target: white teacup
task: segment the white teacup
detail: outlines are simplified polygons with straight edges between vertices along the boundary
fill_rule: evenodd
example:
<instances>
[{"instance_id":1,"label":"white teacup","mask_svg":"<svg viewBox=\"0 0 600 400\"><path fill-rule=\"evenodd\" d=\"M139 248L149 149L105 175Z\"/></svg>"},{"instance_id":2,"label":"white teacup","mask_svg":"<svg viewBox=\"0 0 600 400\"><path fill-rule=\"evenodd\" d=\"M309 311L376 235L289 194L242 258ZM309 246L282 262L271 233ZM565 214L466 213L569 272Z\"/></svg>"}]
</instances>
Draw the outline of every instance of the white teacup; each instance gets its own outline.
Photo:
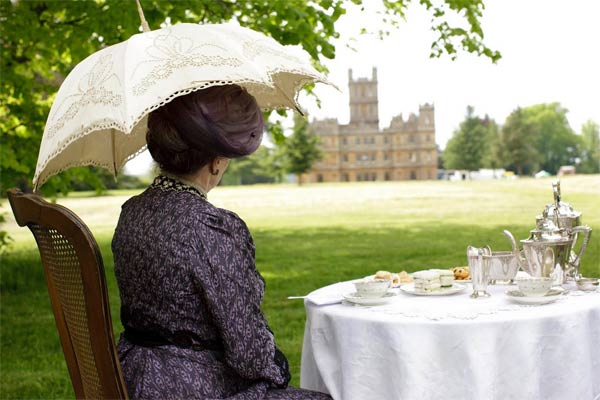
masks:
<instances>
[{"instance_id":1,"label":"white teacup","mask_svg":"<svg viewBox=\"0 0 600 400\"><path fill-rule=\"evenodd\" d=\"M356 290L357 296L361 297L370 298L376 298L384 296L391 285L391 280L375 279L367 279L354 282Z\"/></svg>"},{"instance_id":2,"label":"white teacup","mask_svg":"<svg viewBox=\"0 0 600 400\"><path fill-rule=\"evenodd\" d=\"M547 294L550 290L553 285L553 278L549 277L531 277L527 278L517 278L516 282L519 289L525 296L529 296L533 297L538 296L543 296Z\"/></svg>"}]
</instances>

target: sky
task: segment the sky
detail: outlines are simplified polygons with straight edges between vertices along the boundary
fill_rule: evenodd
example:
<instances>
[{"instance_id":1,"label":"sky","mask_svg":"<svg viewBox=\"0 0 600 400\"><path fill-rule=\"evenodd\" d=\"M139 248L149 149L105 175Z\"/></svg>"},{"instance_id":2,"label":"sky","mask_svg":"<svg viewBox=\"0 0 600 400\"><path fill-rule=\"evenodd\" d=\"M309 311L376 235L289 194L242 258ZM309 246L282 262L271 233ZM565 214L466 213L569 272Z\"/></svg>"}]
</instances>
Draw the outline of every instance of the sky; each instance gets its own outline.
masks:
<instances>
[{"instance_id":1,"label":"sky","mask_svg":"<svg viewBox=\"0 0 600 400\"><path fill-rule=\"evenodd\" d=\"M600 124L600 0L484 0L485 8L481 21L486 46L501 52L502 57L495 65L487 58L460 52L454 62L447 56L437 59L428 58L430 46L435 36L430 30L430 16L420 4L411 5L406 14L406 20L385 39L380 40L374 35L358 35L361 27L373 31L381 27L381 18L373 6L380 1L366 0L367 8L351 7L336 25L341 38L333 40L336 46L336 58L325 62L329 70L328 77L340 90L318 84L315 91L321 102L320 109L312 98L301 95L299 101L311 119L336 118L342 125L349 122L348 69L353 68L353 78L366 77L370 79L373 66L377 68L378 76L379 110L380 128L386 128L393 117L400 114L407 118L410 113L417 113L420 104L433 103L435 107L436 141L442 150L465 116L468 105L474 106L476 115L487 115L501 125L514 109L541 103L559 102L568 111L567 115L571 128L580 133L582 124L591 119ZM129 173L147 168L149 156L146 154L126 166Z\"/></svg>"}]
</instances>

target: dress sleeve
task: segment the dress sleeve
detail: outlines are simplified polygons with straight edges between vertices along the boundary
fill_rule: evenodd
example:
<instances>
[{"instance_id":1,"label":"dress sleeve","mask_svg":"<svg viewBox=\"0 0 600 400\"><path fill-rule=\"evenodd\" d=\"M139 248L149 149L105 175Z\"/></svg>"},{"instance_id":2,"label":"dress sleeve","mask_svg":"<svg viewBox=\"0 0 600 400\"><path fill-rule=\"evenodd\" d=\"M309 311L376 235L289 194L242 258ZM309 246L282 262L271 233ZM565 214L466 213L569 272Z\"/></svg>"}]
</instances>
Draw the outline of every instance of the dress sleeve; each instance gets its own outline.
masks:
<instances>
[{"instance_id":1,"label":"dress sleeve","mask_svg":"<svg viewBox=\"0 0 600 400\"><path fill-rule=\"evenodd\" d=\"M264 379L278 386L286 386L288 379L285 372L275 360L276 349L273 335L269 329L261 309L264 286L264 282L255 267L254 244L245 223L235 215L226 214L222 216L207 216L199 226L200 241L203 252L203 263L194 269L195 278L210 310L215 324L220 332L224 347L226 363L242 377L249 379Z\"/></svg>"}]
</instances>

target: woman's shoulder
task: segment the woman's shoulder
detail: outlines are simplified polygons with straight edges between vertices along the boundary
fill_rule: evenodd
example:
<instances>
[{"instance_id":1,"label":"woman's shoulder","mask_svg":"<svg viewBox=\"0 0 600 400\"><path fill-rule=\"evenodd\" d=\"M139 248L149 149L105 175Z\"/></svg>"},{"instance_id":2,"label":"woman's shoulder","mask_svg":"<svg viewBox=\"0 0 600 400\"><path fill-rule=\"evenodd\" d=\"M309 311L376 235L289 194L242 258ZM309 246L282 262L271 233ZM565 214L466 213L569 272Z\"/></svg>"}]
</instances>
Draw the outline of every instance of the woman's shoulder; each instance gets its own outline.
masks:
<instances>
[{"instance_id":1,"label":"woman's shoulder","mask_svg":"<svg viewBox=\"0 0 600 400\"><path fill-rule=\"evenodd\" d=\"M247 231L247 227L245 223L236 213L229 210L217 207L201 196L191 191L169 190L164 190L160 188L151 186L139 195L132 197L125 202L122 207L125 212L139 213L142 209L151 210L153 214L167 214L169 218L188 223L200 224L209 228L228 232L235 231Z\"/></svg>"},{"instance_id":2,"label":"woman's shoulder","mask_svg":"<svg viewBox=\"0 0 600 400\"><path fill-rule=\"evenodd\" d=\"M229 210L217 207L209 203L209 206L199 210L198 215L201 220L201 222L209 227L231 232L246 231L248 230L245 223L236 213Z\"/></svg>"}]
</instances>

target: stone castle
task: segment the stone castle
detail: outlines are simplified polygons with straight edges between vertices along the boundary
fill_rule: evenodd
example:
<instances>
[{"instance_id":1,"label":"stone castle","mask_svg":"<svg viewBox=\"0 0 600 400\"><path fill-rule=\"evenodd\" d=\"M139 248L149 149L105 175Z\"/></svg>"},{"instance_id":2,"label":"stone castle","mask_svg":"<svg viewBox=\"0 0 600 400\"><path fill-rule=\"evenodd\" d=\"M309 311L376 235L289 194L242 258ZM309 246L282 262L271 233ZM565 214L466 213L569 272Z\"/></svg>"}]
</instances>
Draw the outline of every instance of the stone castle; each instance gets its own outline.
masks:
<instances>
[{"instance_id":1,"label":"stone castle","mask_svg":"<svg viewBox=\"0 0 600 400\"><path fill-rule=\"evenodd\" d=\"M412 114L405 121L401 114L393 118L388 128L379 130L377 69L373 67L371 79L365 78L353 79L351 69L349 70L350 120L347 125L340 125L337 119L316 120L310 124L310 131L320 138L323 157L310 172L302 176L302 182L390 181L395 180L424 180L437 178L437 154L435 138L434 109L433 105L425 104L420 106L418 115Z\"/></svg>"}]
</instances>

